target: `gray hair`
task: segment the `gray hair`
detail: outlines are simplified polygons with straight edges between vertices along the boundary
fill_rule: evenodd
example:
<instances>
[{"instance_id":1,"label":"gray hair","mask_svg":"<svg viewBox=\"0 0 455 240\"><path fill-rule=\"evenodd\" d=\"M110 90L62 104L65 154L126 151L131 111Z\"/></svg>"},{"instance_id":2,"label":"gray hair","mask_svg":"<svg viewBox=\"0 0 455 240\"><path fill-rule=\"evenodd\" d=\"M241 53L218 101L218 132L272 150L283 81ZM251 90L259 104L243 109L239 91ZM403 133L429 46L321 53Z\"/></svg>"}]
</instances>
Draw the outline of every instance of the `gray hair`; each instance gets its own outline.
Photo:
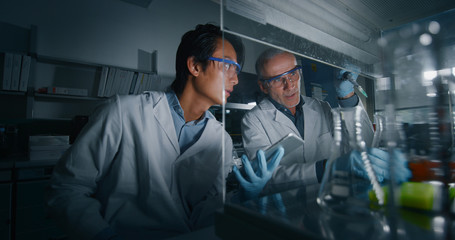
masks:
<instances>
[{"instance_id":1,"label":"gray hair","mask_svg":"<svg viewBox=\"0 0 455 240\"><path fill-rule=\"evenodd\" d=\"M256 62L255 67L256 72L259 79L263 79L262 73L264 68L265 63L277 55L285 53L290 54L292 54L288 52L280 49L274 48L269 48L267 49L261 53Z\"/></svg>"}]
</instances>

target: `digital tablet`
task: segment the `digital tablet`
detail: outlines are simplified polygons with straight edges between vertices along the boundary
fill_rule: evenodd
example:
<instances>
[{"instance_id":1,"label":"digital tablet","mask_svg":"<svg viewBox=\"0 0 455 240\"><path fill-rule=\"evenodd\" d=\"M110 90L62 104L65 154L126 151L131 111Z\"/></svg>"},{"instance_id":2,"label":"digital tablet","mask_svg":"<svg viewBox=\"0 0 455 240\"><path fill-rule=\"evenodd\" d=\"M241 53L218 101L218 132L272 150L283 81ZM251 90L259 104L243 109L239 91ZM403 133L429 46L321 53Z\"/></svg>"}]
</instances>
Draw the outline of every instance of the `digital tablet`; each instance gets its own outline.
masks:
<instances>
[{"instance_id":1,"label":"digital tablet","mask_svg":"<svg viewBox=\"0 0 455 240\"><path fill-rule=\"evenodd\" d=\"M285 136L281 139L272 145L264 149L265 156L267 160L273 155L276 150L280 146L284 148L284 154L282 159L283 159L289 154L304 144L304 140L303 140L299 137L293 133L289 133L289 134Z\"/></svg>"}]
</instances>

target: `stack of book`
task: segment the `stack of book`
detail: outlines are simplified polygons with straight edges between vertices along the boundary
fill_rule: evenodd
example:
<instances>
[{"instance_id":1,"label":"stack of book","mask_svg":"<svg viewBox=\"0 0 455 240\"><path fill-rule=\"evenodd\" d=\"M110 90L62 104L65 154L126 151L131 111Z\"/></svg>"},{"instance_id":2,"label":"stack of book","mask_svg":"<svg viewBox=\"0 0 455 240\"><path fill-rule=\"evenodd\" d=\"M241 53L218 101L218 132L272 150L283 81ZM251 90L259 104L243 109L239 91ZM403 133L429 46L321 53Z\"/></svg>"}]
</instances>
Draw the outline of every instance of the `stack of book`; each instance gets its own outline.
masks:
<instances>
[{"instance_id":1,"label":"stack of book","mask_svg":"<svg viewBox=\"0 0 455 240\"><path fill-rule=\"evenodd\" d=\"M26 92L28 86L31 58L30 56L26 55L11 53L0 53L0 78L1 82L0 87L1 90L15 91L19 91Z\"/></svg>"},{"instance_id":2,"label":"stack of book","mask_svg":"<svg viewBox=\"0 0 455 240\"><path fill-rule=\"evenodd\" d=\"M102 68L98 91L98 97L108 97L112 96L116 94L122 95L135 94L139 94L145 91L154 90L160 89L161 79L158 74L154 73L150 73L136 72L113 67L102 66Z\"/></svg>"},{"instance_id":3,"label":"stack of book","mask_svg":"<svg viewBox=\"0 0 455 240\"><path fill-rule=\"evenodd\" d=\"M29 160L58 160L66 150L70 147L69 140L69 135L37 135L35 136L29 136Z\"/></svg>"}]
</instances>

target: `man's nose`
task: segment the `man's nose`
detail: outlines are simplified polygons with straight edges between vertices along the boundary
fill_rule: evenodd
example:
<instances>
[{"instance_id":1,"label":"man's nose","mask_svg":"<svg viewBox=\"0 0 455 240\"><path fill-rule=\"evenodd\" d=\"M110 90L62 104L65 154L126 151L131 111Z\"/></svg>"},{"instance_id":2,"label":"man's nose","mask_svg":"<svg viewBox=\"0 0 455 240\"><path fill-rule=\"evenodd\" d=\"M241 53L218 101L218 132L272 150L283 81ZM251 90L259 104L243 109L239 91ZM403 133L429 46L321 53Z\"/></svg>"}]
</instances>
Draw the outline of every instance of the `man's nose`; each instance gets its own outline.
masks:
<instances>
[{"instance_id":1,"label":"man's nose","mask_svg":"<svg viewBox=\"0 0 455 240\"><path fill-rule=\"evenodd\" d=\"M232 79L230 79L234 86L238 84L239 80L238 81L238 76L239 75L235 74L230 78Z\"/></svg>"},{"instance_id":2,"label":"man's nose","mask_svg":"<svg viewBox=\"0 0 455 240\"><path fill-rule=\"evenodd\" d=\"M292 80L288 77L283 78L285 79L283 84L285 88L289 88L290 89L295 88L296 84L296 83L297 82Z\"/></svg>"}]
</instances>

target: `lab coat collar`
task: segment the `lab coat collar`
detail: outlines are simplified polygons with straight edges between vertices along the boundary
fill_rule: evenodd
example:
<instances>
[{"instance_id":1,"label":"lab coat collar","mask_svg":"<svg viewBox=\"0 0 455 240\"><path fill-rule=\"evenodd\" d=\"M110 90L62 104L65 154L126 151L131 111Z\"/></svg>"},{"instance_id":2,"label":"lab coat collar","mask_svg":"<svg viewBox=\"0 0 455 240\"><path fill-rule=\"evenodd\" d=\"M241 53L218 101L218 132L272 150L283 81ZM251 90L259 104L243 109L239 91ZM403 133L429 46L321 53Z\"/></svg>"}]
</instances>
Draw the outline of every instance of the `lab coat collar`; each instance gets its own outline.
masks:
<instances>
[{"instance_id":1,"label":"lab coat collar","mask_svg":"<svg viewBox=\"0 0 455 240\"><path fill-rule=\"evenodd\" d=\"M268 94L266 98L279 110L282 111L286 111L290 113L290 110L286 107L279 103L273 99L272 99ZM302 106L305 102L302 96L300 94L300 100L296 107L296 109L297 111L302 108Z\"/></svg>"},{"instance_id":2,"label":"lab coat collar","mask_svg":"<svg viewBox=\"0 0 455 240\"><path fill-rule=\"evenodd\" d=\"M304 139L318 139L318 134L320 134L319 132L315 131L314 130L314 124L318 121L320 121L320 117L319 119L320 114L315 109L315 101L313 98L303 97L305 101L305 103L302 107L302 111L304 112ZM316 149L314 148L305 148L305 158L309 160L309 156L313 156L315 153Z\"/></svg>"},{"instance_id":3,"label":"lab coat collar","mask_svg":"<svg viewBox=\"0 0 455 240\"><path fill-rule=\"evenodd\" d=\"M268 112L269 113L265 115L268 116L273 116L273 120L289 128L292 132L301 137L299 132L295 125L294 124L289 118L276 108L274 104L266 97L259 103L258 107L264 111Z\"/></svg>"},{"instance_id":4,"label":"lab coat collar","mask_svg":"<svg viewBox=\"0 0 455 240\"><path fill-rule=\"evenodd\" d=\"M169 119L172 119L172 114L170 109L170 105L168 101L168 98L165 93L161 94L153 101L155 104L153 111L154 115L158 122L160 126L164 131L171 142L174 148L178 155L180 155L180 148L174 124L169 124ZM203 119L209 119L207 124L206 129L210 122L215 122L219 124L215 117L207 110L204 114ZM185 151L185 152L189 151L191 147ZM178 101L177 99L177 104L179 104ZM203 133L205 133L205 128ZM174 101L174 105L176 104Z\"/></svg>"},{"instance_id":5,"label":"lab coat collar","mask_svg":"<svg viewBox=\"0 0 455 240\"><path fill-rule=\"evenodd\" d=\"M153 109L153 114L160 126L166 134L170 141L171 141L172 145L177 153L178 154L180 154L180 149L174 125L169 123L169 119L172 119L172 115L170 111L169 104L166 97L164 93L159 95L154 100L155 105Z\"/></svg>"},{"instance_id":6,"label":"lab coat collar","mask_svg":"<svg viewBox=\"0 0 455 240\"><path fill-rule=\"evenodd\" d=\"M181 107L178 99L174 91L170 90L166 92L166 97L168 101L170 107L174 109L177 114L183 119L184 119L184 113L182 107Z\"/></svg>"},{"instance_id":7,"label":"lab coat collar","mask_svg":"<svg viewBox=\"0 0 455 240\"><path fill-rule=\"evenodd\" d=\"M176 113L185 121L184 116L184 112L176 95L174 91L172 90L168 90L166 93L166 97L168 101L170 107L173 108ZM195 125L200 123L207 118L210 118L215 119L215 118L208 110L206 111L205 111L201 118L197 119L198 120L190 121Z\"/></svg>"},{"instance_id":8,"label":"lab coat collar","mask_svg":"<svg viewBox=\"0 0 455 240\"><path fill-rule=\"evenodd\" d=\"M222 135L220 130L223 128L220 126L217 129L217 125L220 125L218 121L214 119L209 119L199 139L184 152L179 157L177 161L181 159L185 159L191 156L196 154L202 150L205 150L205 147L217 143L213 141L215 141L218 139L216 136L220 137L219 138L219 143L221 147L222 142L221 137Z\"/></svg>"},{"instance_id":9,"label":"lab coat collar","mask_svg":"<svg viewBox=\"0 0 455 240\"><path fill-rule=\"evenodd\" d=\"M309 97L301 96L301 100L304 103L299 105L304 113L304 134L303 139L310 139L315 137L315 131L313 131L313 123L318 120L318 114L314 106L315 100ZM298 130L292 121L275 107L272 103L268 98L264 98L258 105L259 108L265 111L269 111L274 117L274 121L278 122L286 126L299 136L302 137L298 131Z\"/></svg>"}]
</instances>

